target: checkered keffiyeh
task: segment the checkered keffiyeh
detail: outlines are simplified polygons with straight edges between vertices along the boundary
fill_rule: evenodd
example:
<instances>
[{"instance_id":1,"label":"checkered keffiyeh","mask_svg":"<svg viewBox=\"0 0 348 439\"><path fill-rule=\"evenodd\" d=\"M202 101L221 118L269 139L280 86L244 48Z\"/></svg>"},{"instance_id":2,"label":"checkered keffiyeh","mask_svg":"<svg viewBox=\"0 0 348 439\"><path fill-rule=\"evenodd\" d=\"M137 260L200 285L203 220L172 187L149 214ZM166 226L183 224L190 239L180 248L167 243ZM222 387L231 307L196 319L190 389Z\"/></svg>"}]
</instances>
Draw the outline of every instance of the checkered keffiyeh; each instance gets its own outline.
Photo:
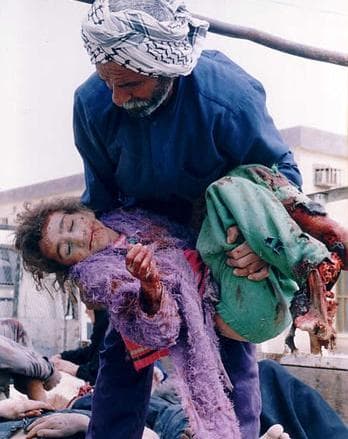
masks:
<instances>
[{"instance_id":1,"label":"checkered keffiyeh","mask_svg":"<svg viewBox=\"0 0 348 439\"><path fill-rule=\"evenodd\" d=\"M82 38L92 63L104 63L112 61L133 71L149 76L158 76L175 77L181 75L189 75L196 64L202 50L202 43L209 26L207 22L194 18L187 10L184 3L180 0L96 0L92 6L82 24Z\"/></svg>"}]
</instances>

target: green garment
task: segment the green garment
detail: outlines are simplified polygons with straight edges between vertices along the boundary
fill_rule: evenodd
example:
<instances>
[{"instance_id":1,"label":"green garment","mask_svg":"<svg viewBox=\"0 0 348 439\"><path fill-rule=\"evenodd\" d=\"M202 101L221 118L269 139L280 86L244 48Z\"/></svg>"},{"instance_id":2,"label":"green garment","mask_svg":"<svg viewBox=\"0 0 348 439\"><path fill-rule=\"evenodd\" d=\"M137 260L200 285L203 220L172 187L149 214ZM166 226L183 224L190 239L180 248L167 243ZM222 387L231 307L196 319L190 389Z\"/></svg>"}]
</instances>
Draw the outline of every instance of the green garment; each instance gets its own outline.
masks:
<instances>
[{"instance_id":1,"label":"green garment","mask_svg":"<svg viewBox=\"0 0 348 439\"><path fill-rule=\"evenodd\" d=\"M217 311L223 320L236 332L249 341L259 343L277 336L292 322L289 307L294 294L306 280L309 271L331 255L325 245L303 232L297 224L289 215L282 203L290 199L299 204L305 204L311 202L308 198L289 183L274 169L269 169L259 165L249 165L238 167L219 180L211 184L206 191L207 215L202 225L197 244L197 248L206 264L210 267L213 277L220 287L220 300L216 307ZM238 277L233 274L233 269L226 264L226 252L235 248L242 240L232 245L226 243L226 232L229 226L237 225L244 238L255 253L271 265L269 278L258 282L249 280L245 277Z\"/></svg>"}]
</instances>

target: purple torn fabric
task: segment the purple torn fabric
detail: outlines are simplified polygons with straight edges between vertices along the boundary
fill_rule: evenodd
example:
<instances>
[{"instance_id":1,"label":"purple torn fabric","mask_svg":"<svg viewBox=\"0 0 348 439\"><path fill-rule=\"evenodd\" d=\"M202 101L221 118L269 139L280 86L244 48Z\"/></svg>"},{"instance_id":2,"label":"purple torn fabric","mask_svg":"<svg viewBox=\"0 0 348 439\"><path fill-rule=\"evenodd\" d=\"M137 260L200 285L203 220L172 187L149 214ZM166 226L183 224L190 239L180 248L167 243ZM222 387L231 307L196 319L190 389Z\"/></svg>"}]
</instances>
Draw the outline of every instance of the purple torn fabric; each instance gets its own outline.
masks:
<instances>
[{"instance_id":1,"label":"purple torn fabric","mask_svg":"<svg viewBox=\"0 0 348 439\"><path fill-rule=\"evenodd\" d=\"M184 227L170 222L165 218L140 209L126 210L119 209L101 218L104 224L140 243L153 246L156 261L164 287L164 292L160 309L155 315L150 317L141 310L139 299L140 283L126 270L125 263L126 250L112 246L72 267L70 276L82 287L84 300L92 303L105 305L109 308L111 322L117 331L140 345L156 349L165 347L169 348L175 369L176 381L184 409L189 417L191 426L198 439L240 439L240 434L238 422L232 404L225 391L231 390L231 384L222 364L213 322L213 304L210 298L213 294L213 286L208 279L203 303L198 293L196 277L184 256L183 249L194 248L193 236Z\"/></svg>"}]
</instances>

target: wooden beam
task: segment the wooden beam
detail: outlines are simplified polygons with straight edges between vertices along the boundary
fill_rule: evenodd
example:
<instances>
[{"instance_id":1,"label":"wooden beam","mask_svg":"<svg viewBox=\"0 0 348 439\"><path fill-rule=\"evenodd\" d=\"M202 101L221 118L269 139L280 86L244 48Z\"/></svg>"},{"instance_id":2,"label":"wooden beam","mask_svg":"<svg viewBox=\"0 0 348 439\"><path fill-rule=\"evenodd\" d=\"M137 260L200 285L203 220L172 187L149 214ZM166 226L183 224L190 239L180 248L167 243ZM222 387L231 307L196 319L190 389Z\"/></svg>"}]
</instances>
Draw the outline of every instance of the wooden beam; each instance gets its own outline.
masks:
<instances>
[{"instance_id":1,"label":"wooden beam","mask_svg":"<svg viewBox=\"0 0 348 439\"><path fill-rule=\"evenodd\" d=\"M348 66L348 54L324 49L298 43L273 35L272 34L247 27L234 25L199 15L195 15L195 17L206 20L210 23L209 31L217 34L240 39L245 39L288 54L313 60L336 64L343 66Z\"/></svg>"}]
</instances>

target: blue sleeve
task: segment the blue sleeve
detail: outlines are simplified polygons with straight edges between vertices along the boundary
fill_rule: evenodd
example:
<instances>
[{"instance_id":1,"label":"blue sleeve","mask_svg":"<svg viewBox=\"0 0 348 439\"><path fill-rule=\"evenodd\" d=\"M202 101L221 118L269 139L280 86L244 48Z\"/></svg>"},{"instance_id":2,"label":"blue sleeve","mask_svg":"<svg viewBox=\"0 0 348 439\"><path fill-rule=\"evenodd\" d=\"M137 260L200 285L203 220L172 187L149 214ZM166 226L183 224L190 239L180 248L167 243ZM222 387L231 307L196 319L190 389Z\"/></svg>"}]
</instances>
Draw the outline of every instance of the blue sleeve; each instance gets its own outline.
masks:
<instances>
[{"instance_id":1,"label":"blue sleeve","mask_svg":"<svg viewBox=\"0 0 348 439\"><path fill-rule=\"evenodd\" d=\"M294 159L293 153L289 150L288 152L284 153L284 155L280 157L280 160L276 163L279 171L288 178L288 180L301 190L302 185L303 181L300 171Z\"/></svg>"},{"instance_id":2,"label":"blue sleeve","mask_svg":"<svg viewBox=\"0 0 348 439\"><path fill-rule=\"evenodd\" d=\"M222 144L225 151L236 165L247 164L262 164L269 167L276 164L279 170L293 183L300 188L302 184L302 180L300 172L295 162L293 155L288 146L284 143L267 110L265 92L261 84L253 78L240 92L236 104L226 108L221 119L219 144Z\"/></svg>"},{"instance_id":3,"label":"blue sleeve","mask_svg":"<svg viewBox=\"0 0 348 439\"><path fill-rule=\"evenodd\" d=\"M85 184L86 188L81 198L82 203L97 212L106 212L117 206L117 190L113 181L113 169L102 142L93 126L90 122L86 111L77 91L75 94L73 120L73 124L75 143L83 161L84 168Z\"/></svg>"}]
</instances>

